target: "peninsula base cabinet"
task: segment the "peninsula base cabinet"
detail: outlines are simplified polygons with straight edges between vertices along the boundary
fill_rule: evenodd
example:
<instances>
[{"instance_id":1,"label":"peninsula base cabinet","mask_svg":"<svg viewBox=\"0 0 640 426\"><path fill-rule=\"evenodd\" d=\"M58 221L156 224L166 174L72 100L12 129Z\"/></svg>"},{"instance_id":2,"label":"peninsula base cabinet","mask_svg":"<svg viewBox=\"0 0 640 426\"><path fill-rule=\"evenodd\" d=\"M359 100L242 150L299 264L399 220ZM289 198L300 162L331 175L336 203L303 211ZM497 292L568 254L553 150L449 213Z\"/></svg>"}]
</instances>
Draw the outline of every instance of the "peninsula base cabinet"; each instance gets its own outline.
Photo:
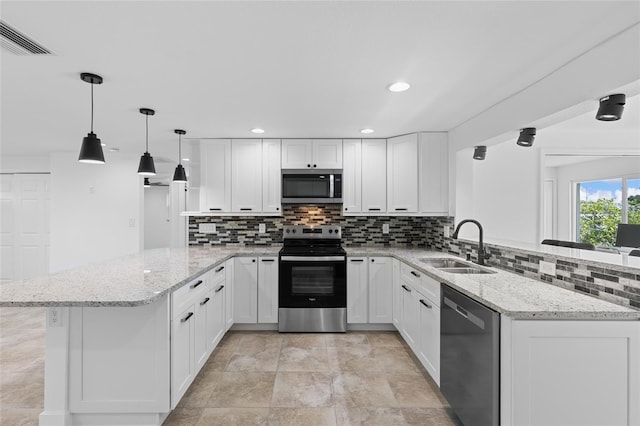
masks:
<instances>
[{"instance_id":1,"label":"peninsula base cabinet","mask_svg":"<svg viewBox=\"0 0 640 426\"><path fill-rule=\"evenodd\" d=\"M503 315L501 321L501 424L529 426L553 424L567 426L598 425L640 425L640 321L571 321L513 320Z\"/></svg>"}]
</instances>

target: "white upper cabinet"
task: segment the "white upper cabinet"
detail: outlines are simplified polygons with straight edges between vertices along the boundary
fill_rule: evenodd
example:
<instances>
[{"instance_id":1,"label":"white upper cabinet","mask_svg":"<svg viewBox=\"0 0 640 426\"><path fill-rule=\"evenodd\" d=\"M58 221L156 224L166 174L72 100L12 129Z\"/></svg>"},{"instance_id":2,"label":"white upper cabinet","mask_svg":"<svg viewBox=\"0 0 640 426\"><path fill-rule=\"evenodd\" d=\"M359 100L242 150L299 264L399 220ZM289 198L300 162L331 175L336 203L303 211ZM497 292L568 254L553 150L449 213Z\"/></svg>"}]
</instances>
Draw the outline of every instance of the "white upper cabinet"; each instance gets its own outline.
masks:
<instances>
[{"instance_id":1,"label":"white upper cabinet","mask_svg":"<svg viewBox=\"0 0 640 426\"><path fill-rule=\"evenodd\" d=\"M448 137L446 132L436 132L434 133L421 133L419 143L419 181L420 201L419 212L426 213L437 215L448 215Z\"/></svg>"},{"instance_id":2,"label":"white upper cabinet","mask_svg":"<svg viewBox=\"0 0 640 426\"><path fill-rule=\"evenodd\" d=\"M410 134L387 139L387 211L390 213L403 213L405 212L414 213L418 212L418 134Z\"/></svg>"},{"instance_id":3,"label":"white upper cabinet","mask_svg":"<svg viewBox=\"0 0 640 426\"><path fill-rule=\"evenodd\" d=\"M385 212L387 204L387 161L386 157L387 145L385 139L369 139L362 141L362 158L361 162L362 168L362 187L361 191L362 208L362 212L367 213Z\"/></svg>"},{"instance_id":4,"label":"white upper cabinet","mask_svg":"<svg viewBox=\"0 0 640 426\"><path fill-rule=\"evenodd\" d=\"M310 169L314 168L321 169L342 169L342 140L326 139L316 139L312 140L306 139L290 139L282 141L282 169Z\"/></svg>"},{"instance_id":5,"label":"white upper cabinet","mask_svg":"<svg viewBox=\"0 0 640 426\"><path fill-rule=\"evenodd\" d=\"M279 213L281 210L281 143L279 139L264 139L262 142L262 212Z\"/></svg>"},{"instance_id":6,"label":"white upper cabinet","mask_svg":"<svg viewBox=\"0 0 640 426\"><path fill-rule=\"evenodd\" d=\"M358 139L347 139L343 141L343 174L342 178L343 186L343 210L346 214L353 213L360 213L362 210L362 190L361 186L362 182L362 142Z\"/></svg>"},{"instance_id":7,"label":"white upper cabinet","mask_svg":"<svg viewBox=\"0 0 640 426\"><path fill-rule=\"evenodd\" d=\"M200 191L200 210L207 212L231 212L231 140L201 141L201 183L202 187Z\"/></svg>"},{"instance_id":8,"label":"white upper cabinet","mask_svg":"<svg viewBox=\"0 0 640 426\"><path fill-rule=\"evenodd\" d=\"M262 141L251 139L234 139L232 143L232 211L243 213L260 212L262 209Z\"/></svg>"},{"instance_id":9,"label":"white upper cabinet","mask_svg":"<svg viewBox=\"0 0 640 426\"><path fill-rule=\"evenodd\" d=\"M342 140L328 139L314 139L312 142L312 158L313 162L312 167L322 169L343 169L342 146Z\"/></svg>"}]
</instances>

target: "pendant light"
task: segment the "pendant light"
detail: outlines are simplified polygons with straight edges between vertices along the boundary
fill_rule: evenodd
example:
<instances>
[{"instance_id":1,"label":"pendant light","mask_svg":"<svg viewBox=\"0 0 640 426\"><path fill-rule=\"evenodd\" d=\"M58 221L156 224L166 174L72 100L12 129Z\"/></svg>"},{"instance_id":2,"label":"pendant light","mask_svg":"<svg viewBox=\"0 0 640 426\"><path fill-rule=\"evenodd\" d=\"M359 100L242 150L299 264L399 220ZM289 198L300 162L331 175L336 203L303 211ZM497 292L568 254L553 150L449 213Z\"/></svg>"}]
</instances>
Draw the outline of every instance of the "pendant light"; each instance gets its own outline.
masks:
<instances>
[{"instance_id":1,"label":"pendant light","mask_svg":"<svg viewBox=\"0 0 640 426\"><path fill-rule=\"evenodd\" d=\"M486 146L475 146L474 148L473 159L478 160L484 160L486 156L486 152L487 148Z\"/></svg>"},{"instance_id":2,"label":"pendant light","mask_svg":"<svg viewBox=\"0 0 640 426\"><path fill-rule=\"evenodd\" d=\"M596 115L596 119L603 121L615 121L621 118L624 107L626 100L626 96L623 94L614 94L603 97L599 101L599 108Z\"/></svg>"},{"instance_id":3,"label":"pendant light","mask_svg":"<svg viewBox=\"0 0 640 426\"><path fill-rule=\"evenodd\" d=\"M181 164L181 136L187 133L185 130L175 129L174 132L179 135L179 161L174 173L173 182L180 183L187 183L187 178L186 173L184 168Z\"/></svg>"},{"instance_id":4,"label":"pendant light","mask_svg":"<svg viewBox=\"0 0 640 426\"><path fill-rule=\"evenodd\" d=\"M150 187L151 185L149 179L150 178L145 177L144 180L143 187L146 188Z\"/></svg>"},{"instance_id":5,"label":"pendant light","mask_svg":"<svg viewBox=\"0 0 640 426\"><path fill-rule=\"evenodd\" d=\"M517 142L517 145L525 147L532 147L536 134L536 128L530 127L532 128L525 128L521 129Z\"/></svg>"},{"instance_id":6,"label":"pendant light","mask_svg":"<svg viewBox=\"0 0 640 426\"><path fill-rule=\"evenodd\" d=\"M89 73L81 73L81 79L86 82L91 84L91 130L86 137L83 138L81 149L78 160L80 162L94 164L104 164L105 162L104 156L100 139L97 136L93 131L93 84L102 84L103 80L101 76Z\"/></svg>"},{"instance_id":7,"label":"pendant light","mask_svg":"<svg viewBox=\"0 0 640 426\"><path fill-rule=\"evenodd\" d=\"M145 108L140 108L140 113L146 115L146 148L145 152L141 157L138 170L138 175L149 176L154 176L156 173L153 158L148 151L148 117L155 114L155 111L153 109Z\"/></svg>"}]
</instances>

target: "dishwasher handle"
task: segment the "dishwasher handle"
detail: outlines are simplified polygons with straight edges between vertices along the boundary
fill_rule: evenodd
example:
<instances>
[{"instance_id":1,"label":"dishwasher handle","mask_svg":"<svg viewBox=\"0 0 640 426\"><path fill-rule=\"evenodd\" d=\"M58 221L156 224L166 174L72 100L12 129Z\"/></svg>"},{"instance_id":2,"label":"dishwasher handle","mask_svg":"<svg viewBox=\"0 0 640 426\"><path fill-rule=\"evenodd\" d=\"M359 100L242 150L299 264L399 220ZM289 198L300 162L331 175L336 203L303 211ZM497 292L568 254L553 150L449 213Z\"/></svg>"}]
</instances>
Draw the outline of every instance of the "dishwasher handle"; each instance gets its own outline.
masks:
<instances>
[{"instance_id":1,"label":"dishwasher handle","mask_svg":"<svg viewBox=\"0 0 640 426\"><path fill-rule=\"evenodd\" d=\"M475 315L459 305L444 295L443 300L444 304L451 308L455 312L479 328L485 331L485 322L480 318Z\"/></svg>"}]
</instances>

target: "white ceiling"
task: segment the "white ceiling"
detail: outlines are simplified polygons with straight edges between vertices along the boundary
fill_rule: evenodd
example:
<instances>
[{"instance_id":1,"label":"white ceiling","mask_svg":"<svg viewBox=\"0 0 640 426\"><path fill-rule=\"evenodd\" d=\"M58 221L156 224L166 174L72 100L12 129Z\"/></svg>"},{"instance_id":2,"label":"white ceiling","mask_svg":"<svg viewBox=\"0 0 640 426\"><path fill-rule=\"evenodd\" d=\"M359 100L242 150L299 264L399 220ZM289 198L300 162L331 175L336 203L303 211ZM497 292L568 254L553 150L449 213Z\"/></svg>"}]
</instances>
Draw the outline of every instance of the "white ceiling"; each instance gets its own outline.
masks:
<instances>
[{"instance_id":1,"label":"white ceiling","mask_svg":"<svg viewBox=\"0 0 640 426\"><path fill-rule=\"evenodd\" d=\"M111 155L140 155L144 149L144 117L137 111L141 106L155 109L157 114L149 119L150 151L154 157L177 158L177 138L172 129L184 128L189 138L252 137L251 127L264 127L266 137L360 137L359 129L369 127L377 130L372 136L384 137L422 130L450 130L536 81L610 37L640 21L639 1L534 2L505 1L437 2L427 1L325 2L219 2L207 1L139 2L91 1L57 2L2 1L0 18L54 52L51 56L17 56L1 50L1 117L2 155L41 155L53 151L79 151L81 140L89 131L90 86L79 79L80 72L94 72L104 77L104 84L95 87L95 132L110 147L120 147L120 154L105 152L108 162ZM413 84L407 93L391 93L384 88L397 79Z\"/></svg>"}]
</instances>

